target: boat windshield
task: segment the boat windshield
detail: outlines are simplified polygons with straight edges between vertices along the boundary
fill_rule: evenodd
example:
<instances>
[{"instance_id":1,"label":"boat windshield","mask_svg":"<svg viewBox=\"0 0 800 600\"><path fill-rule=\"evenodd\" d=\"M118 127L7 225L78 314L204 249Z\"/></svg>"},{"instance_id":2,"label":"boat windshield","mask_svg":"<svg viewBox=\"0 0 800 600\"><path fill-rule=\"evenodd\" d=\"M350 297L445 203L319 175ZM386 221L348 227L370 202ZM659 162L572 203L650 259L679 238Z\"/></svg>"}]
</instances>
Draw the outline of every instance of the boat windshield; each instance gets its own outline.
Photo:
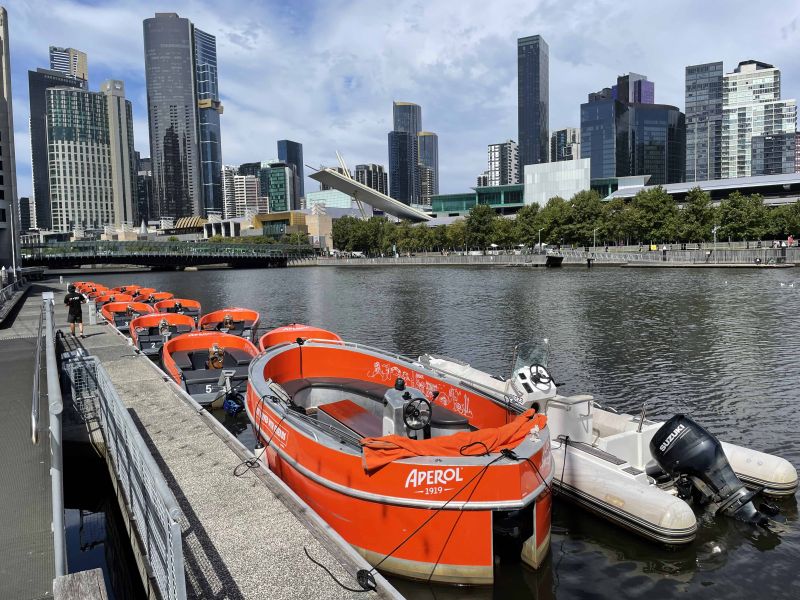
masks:
<instances>
[{"instance_id":1,"label":"boat windshield","mask_svg":"<svg viewBox=\"0 0 800 600\"><path fill-rule=\"evenodd\" d=\"M548 338L520 344L515 347L513 372L517 372L519 369L536 364L547 367L550 348Z\"/></svg>"}]
</instances>

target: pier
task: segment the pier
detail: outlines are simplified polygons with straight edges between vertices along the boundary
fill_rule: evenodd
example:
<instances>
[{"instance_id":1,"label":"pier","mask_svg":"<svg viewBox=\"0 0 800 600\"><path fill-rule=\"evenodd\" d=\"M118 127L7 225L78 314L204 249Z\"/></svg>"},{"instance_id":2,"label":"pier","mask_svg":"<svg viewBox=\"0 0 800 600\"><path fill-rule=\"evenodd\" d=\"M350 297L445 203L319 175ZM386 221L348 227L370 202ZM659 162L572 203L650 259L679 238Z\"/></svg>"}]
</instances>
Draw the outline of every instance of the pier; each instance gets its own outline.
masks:
<instances>
[{"instance_id":1,"label":"pier","mask_svg":"<svg viewBox=\"0 0 800 600\"><path fill-rule=\"evenodd\" d=\"M6 410L0 463L4 481L20 482L1 491L6 510L2 515L5 543L0 549L4 558L0 578L0 598L49 598L57 588L63 600L78 598L63 591L85 589L87 578L70 583L69 564L59 565L59 538L57 486L51 486L51 458L47 422L39 424L40 444L32 444L28 423L37 340L56 342L46 351L60 360L65 413L76 415L86 424L85 436L105 457L148 598L272 598L364 598L357 584L356 572L371 567L251 452L113 328L84 314L86 339L72 338L64 324L66 312L60 304L66 285L52 284L32 287L12 326L2 332L2 368L7 392L3 396ZM377 589L366 597L402 598L380 574L375 573ZM40 294L49 291L55 294L55 310L40 329L38 315L52 309ZM55 389L49 392L49 405L62 401ZM308 558L307 554L330 570L341 584ZM55 325L48 334L47 323Z\"/></svg>"}]
</instances>

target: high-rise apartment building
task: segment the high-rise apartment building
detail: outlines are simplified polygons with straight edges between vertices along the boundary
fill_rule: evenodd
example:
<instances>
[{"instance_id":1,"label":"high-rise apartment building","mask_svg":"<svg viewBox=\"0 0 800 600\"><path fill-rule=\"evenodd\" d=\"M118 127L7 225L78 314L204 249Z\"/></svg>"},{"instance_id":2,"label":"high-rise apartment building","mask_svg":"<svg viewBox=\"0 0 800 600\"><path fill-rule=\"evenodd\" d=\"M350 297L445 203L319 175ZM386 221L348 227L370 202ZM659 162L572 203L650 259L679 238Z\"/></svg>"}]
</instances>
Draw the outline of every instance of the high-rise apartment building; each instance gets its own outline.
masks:
<instances>
[{"instance_id":1,"label":"high-rise apartment building","mask_svg":"<svg viewBox=\"0 0 800 600\"><path fill-rule=\"evenodd\" d=\"M72 48L64 48L53 46L49 46L50 70L80 78L88 82L88 62L86 53Z\"/></svg>"},{"instance_id":2,"label":"high-rise apartment building","mask_svg":"<svg viewBox=\"0 0 800 600\"><path fill-rule=\"evenodd\" d=\"M676 107L652 103L654 99L650 93L654 88L649 85L631 85L631 81L651 84L642 75L618 77L617 85L589 95L588 102L581 105L580 157L591 159L591 179L600 179L639 175L650 175L650 184L678 183L683 181L685 176L685 117ZM630 98L639 99L643 102L629 102Z\"/></svg>"},{"instance_id":3,"label":"high-rise apartment building","mask_svg":"<svg viewBox=\"0 0 800 600\"><path fill-rule=\"evenodd\" d=\"M139 152L135 152L136 158L136 169L137 221L149 222L153 216L157 214L157 209L153 204L154 200L153 196L152 175L152 160L148 157L141 157Z\"/></svg>"},{"instance_id":4,"label":"high-rise apartment building","mask_svg":"<svg viewBox=\"0 0 800 600\"><path fill-rule=\"evenodd\" d=\"M283 162L271 162L267 169L261 170L267 177L268 186L269 212L271 213L292 210L292 199L294 195L293 187L295 179L295 171L290 164Z\"/></svg>"},{"instance_id":5,"label":"high-rise apartment building","mask_svg":"<svg viewBox=\"0 0 800 600\"><path fill-rule=\"evenodd\" d=\"M781 77L780 70L769 64L754 60L742 61L733 72L723 76L722 140L721 149L721 174L722 178L735 177L745 177L753 174L753 137L793 134L796 130L796 103L794 99L781 100ZM768 143L772 151L782 148L786 158L772 159L770 164L791 164L795 148L779 139L772 138ZM755 141L764 152L764 142Z\"/></svg>"},{"instance_id":6,"label":"high-rise apartment building","mask_svg":"<svg viewBox=\"0 0 800 600\"><path fill-rule=\"evenodd\" d=\"M770 175L790 173L795 173L796 149L796 132L790 133L768 134L751 137L751 175Z\"/></svg>"},{"instance_id":7,"label":"high-rise apartment building","mask_svg":"<svg viewBox=\"0 0 800 600\"><path fill-rule=\"evenodd\" d=\"M36 215L35 219L37 228L47 230L51 228L50 176L48 162L47 98L47 90L56 87L69 87L83 89L87 88L87 82L80 78L45 69L28 72L30 115L30 134L33 188L33 196Z\"/></svg>"},{"instance_id":8,"label":"high-rise apartment building","mask_svg":"<svg viewBox=\"0 0 800 600\"><path fill-rule=\"evenodd\" d=\"M434 133L422 130L421 106L408 102L393 102L393 130L388 134L389 156L389 196L408 204L414 204L422 202L429 202L431 196L438 193L439 183L438 151L438 136Z\"/></svg>"},{"instance_id":9,"label":"high-rise apartment building","mask_svg":"<svg viewBox=\"0 0 800 600\"><path fill-rule=\"evenodd\" d=\"M358 182L363 184L383 194L388 195L388 179L387 174L384 169L383 165L373 164L360 164L355 166L354 179Z\"/></svg>"},{"instance_id":10,"label":"high-rise apartment building","mask_svg":"<svg viewBox=\"0 0 800 600\"><path fill-rule=\"evenodd\" d=\"M277 142L278 156L278 160L293 166L295 179L293 192L294 194L292 205L295 210L300 208L301 198L305 196L304 188L303 151L302 144L289 140L280 140Z\"/></svg>"},{"instance_id":11,"label":"high-rise apartment building","mask_svg":"<svg viewBox=\"0 0 800 600\"><path fill-rule=\"evenodd\" d=\"M716 62L687 66L685 70L686 157L686 182L720 179L721 174L722 115L723 111L723 62Z\"/></svg>"},{"instance_id":12,"label":"high-rise apartment building","mask_svg":"<svg viewBox=\"0 0 800 600\"><path fill-rule=\"evenodd\" d=\"M9 39L8 16L4 7L0 6L0 63L0 264L8 268L21 266L17 261L19 254L19 219L16 214L17 194L11 78L11 69L9 53Z\"/></svg>"},{"instance_id":13,"label":"high-rise apartment building","mask_svg":"<svg viewBox=\"0 0 800 600\"><path fill-rule=\"evenodd\" d=\"M176 218L222 211L221 157L219 115L222 111L217 82L216 46L214 37L196 28L189 20L174 13L156 13L154 18L145 19L143 23L146 82L154 194L161 217Z\"/></svg>"},{"instance_id":14,"label":"high-rise apartment building","mask_svg":"<svg viewBox=\"0 0 800 600\"><path fill-rule=\"evenodd\" d=\"M551 162L554 162L580 159L580 128L566 128L554 131L551 135L551 147L550 152Z\"/></svg>"},{"instance_id":15,"label":"high-rise apartment building","mask_svg":"<svg viewBox=\"0 0 800 600\"><path fill-rule=\"evenodd\" d=\"M34 224L32 218L35 214L32 210L32 205L31 198L27 197L21 197L18 202L19 228L20 233L24 233L34 228Z\"/></svg>"},{"instance_id":16,"label":"high-rise apartment building","mask_svg":"<svg viewBox=\"0 0 800 600\"><path fill-rule=\"evenodd\" d=\"M100 92L90 92L84 89L67 87L47 89L48 162L51 175L51 226L53 230L65 232L76 229L99 228L108 225L136 224L136 205L135 154L133 149L132 104L124 98L124 84L120 81L111 80L103 83Z\"/></svg>"},{"instance_id":17,"label":"high-rise apartment building","mask_svg":"<svg viewBox=\"0 0 800 600\"><path fill-rule=\"evenodd\" d=\"M795 137L795 172L800 172L800 132L796 132Z\"/></svg>"},{"instance_id":18,"label":"high-rise apartment building","mask_svg":"<svg viewBox=\"0 0 800 600\"><path fill-rule=\"evenodd\" d=\"M228 219L244 216L239 213L236 201L234 183L234 179L238 172L238 167L230 165L223 165L222 170L223 204L223 218Z\"/></svg>"},{"instance_id":19,"label":"high-rise apartment building","mask_svg":"<svg viewBox=\"0 0 800 600\"><path fill-rule=\"evenodd\" d=\"M438 138L437 134L426 131L422 131L417 134L418 154L418 176L420 187L420 202L426 205L430 205L431 196L439 194L439 187L438 174L439 170L438 161Z\"/></svg>"},{"instance_id":20,"label":"high-rise apartment building","mask_svg":"<svg viewBox=\"0 0 800 600\"><path fill-rule=\"evenodd\" d=\"M250 211L256 214L260 212L268 212L259 210L260 185L257 177L252 175L233 175L234 199L236 216L244 216L245 212Z\"/></svg>"},{"instance_id":21,"label":"high-rise apartment building","mask_svg":"<svg viewBox=\"0 0 800 600\"><path fill-rule=\"evenodd\" d=\"M536 35L518 39L518 131L520 172L525 165L548 162L549 140L549 47L541 36Z\"/></svg>"},{"instance_id":22,"label":"high-rise apartment building","mask_svg":"<svg viewBox=\"0 0 800 600\"><path fill-rule=\"evenodd\" d=\"M487 163L488 167L484 174L478 177L478 187L519 184L520 180L519 160L518 155L518 144L513 140L508 140L504 142L495 144L489 144L487 150Z\"/></svg>"}]
</instances>

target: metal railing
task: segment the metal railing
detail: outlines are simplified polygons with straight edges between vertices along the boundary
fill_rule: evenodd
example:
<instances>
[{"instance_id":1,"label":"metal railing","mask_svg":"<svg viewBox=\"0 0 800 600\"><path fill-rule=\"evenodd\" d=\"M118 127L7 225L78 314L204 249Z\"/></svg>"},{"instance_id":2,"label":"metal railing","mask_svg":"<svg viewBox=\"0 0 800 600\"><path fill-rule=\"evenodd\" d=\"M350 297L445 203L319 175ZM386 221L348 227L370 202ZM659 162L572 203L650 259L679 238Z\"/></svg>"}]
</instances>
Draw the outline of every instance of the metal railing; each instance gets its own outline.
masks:
<instances>
[{"instance_id":1,"label":"metal railing","mask_svg":"<svg viewBox=\"0 0 800 600\"><path fill-rule=\"evenodd\" d=\"M103 367L95 357L80 357L63 363L66 373L71 383L73 398L77 406L92 406L96 411L106 448L106 455L113 468L133 523L141 541L151 572L162 598L166 600L184 600L186 596L183 549L179 520L182 513L150 451Z\"/></svg>"},{"instance_id":2,"label":"metal railing","mask_svg":"<svg viewBox=\"0 0 800 600\"><path fill-rule=\"evenodd\" d=\"M37 330L33 380L32 393L31 418L31 438L33 444L37 444L39 439L40 390L40 379L42 340L44 333L43 329L45 320L45 307L43 302L40 312Z\"/></svg>"},{"instance_id":3,"label":"metal railing","mask_svg":"<svg viewBox=\"0 0 800 600\"><path fill-rule=\"evenodd\" d=\"M67 563L64 506L63 483L63 458L62 435L63 402L60 385L60 380L55 345L55 327L53 311L53 292L44 292L42 296L42 310L45 315L45 321L47 386L51 459L52 528L54 539L55 577L67 575Z\"/></svg>"}]
</instances>

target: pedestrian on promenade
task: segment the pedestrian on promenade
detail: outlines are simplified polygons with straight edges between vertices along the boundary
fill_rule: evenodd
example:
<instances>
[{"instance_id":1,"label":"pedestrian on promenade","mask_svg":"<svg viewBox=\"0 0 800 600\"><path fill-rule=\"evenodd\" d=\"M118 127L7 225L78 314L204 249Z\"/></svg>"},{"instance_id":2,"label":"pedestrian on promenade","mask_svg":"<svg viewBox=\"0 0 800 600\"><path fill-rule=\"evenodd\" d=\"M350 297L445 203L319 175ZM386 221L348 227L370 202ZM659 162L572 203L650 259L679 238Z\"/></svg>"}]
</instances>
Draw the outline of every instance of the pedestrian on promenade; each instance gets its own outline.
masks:
<instances>
[{"instance_id":1,"label":"pedestrian on promenade","mask_svg":"<svg viewBox=\"0 0 800 600\"><path fill-rule=\"evenodd\" d=\"M75 335L75 327L76 323L79 325L80 337L85 339L82 317L82 305L85 301L85 297L81 294L77 292L75 286L70 284L68 288L68 293L64 299L64 304L68 310L68 322L70 326L70 331L73 336Z\"/></svg>"}]
</instances>

